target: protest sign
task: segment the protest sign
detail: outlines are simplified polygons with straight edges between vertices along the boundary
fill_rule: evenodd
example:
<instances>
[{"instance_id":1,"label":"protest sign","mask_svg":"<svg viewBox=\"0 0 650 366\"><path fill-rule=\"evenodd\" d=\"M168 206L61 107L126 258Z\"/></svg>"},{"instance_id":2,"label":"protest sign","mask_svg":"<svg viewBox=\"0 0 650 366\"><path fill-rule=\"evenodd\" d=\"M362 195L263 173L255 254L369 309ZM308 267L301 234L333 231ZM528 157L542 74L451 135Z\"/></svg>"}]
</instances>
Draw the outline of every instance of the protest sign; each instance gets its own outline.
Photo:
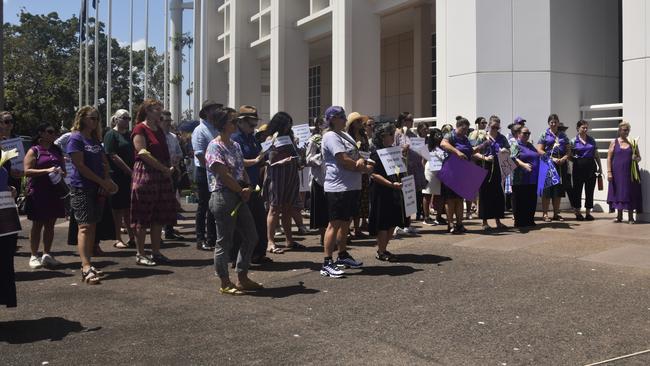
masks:
<instances>
[{"instance_id":1,"label":"protest sign","mask_svg":"<svg viewBox=\"0 0 650 366\"><path fill-rule=\"evenodd\" d=\"M22 140L21 138L14 138L0 141L0 146L4 152L9 150L16 149L18 156L17 156L11 160L12 164L11 170L24 171L23 165L23 161L25 156L25 152Z\"/></svg>"},{"instance_id":2,"label":"protest sign","mask_svg":"<svg viewBox=\"0 0 650 366\"><path fill-rule=\"evenodd\" d=\"M417 213L417 200L416 189L415 185L414 176L410 175L411 176L406 176L401 179L402 184L403 202L404 202L405 216L408 217L412 215Z\"/></svg>"},{"instance_id":3,"label":"protest sign","mask_svg":"<svg viewBox=\"0 0 650 366\"><path fill-rule=\"evenodd\" d=\"M284 136L277 136L274 141L272 146L279 147L292 144L293 143L290 136L286 135Z\"/></svg>"},{"instance_id":4,"label":"protest sign","mask_svg":"<svg viewBox=\"0 0 650 366\"><path fill-rule=\"evenodd\" d=\"M264 153L269 150L269 148L273 145L273 141L271 140L263 142L261 144L262 151L260 152Z\"/></svg>"},{"instance_id":5,"label":"protest sign","mask_svg":"<svg viewBox=\"0 0 650 366\"><path fill-rule=\"evenodd\" d=\"M487 174L487 170L467 160L462 159L454 154L450 154L449 158L445 161L441 169L437 174L438 179L461 197L467 200L473 200L477 197L479 189L484 179Z\"/></svg>"},{"instance_id":6,"label":"protest sign","mask_svg":"<svg viewBox=\"0 0 650 366\"><path fill-rule=\"evenodd\" d=\"M14 199L9 191L0 192L0 237L18 233L21 231L20 219L19 218L18 213Z\"/></svg>"},{"instance_id":7,"label":"protest sign","mask_svg":"<svg viewBox=\"0 0 650 366\"><path fill-rule=\"evenodd\" d=\"M409 141L409 149L415 152L420 155L423 159L429 159L429 153L425 140L425 138L417 137L411 137Z\"/></svg>"},{"instance_id":8,"label":"protest sign","mask_svg":"<svg viewBox=\"0 0 650 366\"><path fill-rule=\"evenodd\" d=\"M437 172L438 171L442 168L443 162L445 158L445 154L444 151L439 148L436 148L436 149L430 152L429 153L429 170L433 172Z\"/></svg>"},{"instance_id":9,"label":"protest sign","mask_svg":"<svg viewBox=\"0 0 650 366\"><path fill-rule=\"evenodd\" d=\"M300 175L299 173L300 185L299 192L308 192L310 191L311 169L310 167L304 167L303 169L299 171Z\"/></svg>"},{"instance_id":10,"label":"protest sign","mask_svg":"<svg viewBox=\"0 0 650 366\"><path fill-rule=\"evenodd\" d=\"M305 147L308 143L311 136L311 132L308 124L303 124L299 125L296 125L292 127L292 128L294 135L298 140L298 147Z\"/></svg>"},{"instance_id":11,"label":"protest sign","mask_svg":"<svg viewBox=\"0 0 650 366\"><path fill-rule=\"evenodd\" d=\"M400 172L406 172L407 170L402 158L402 148L398 146L397 146L376 150L387 174L390 175L398 174Z\"/></svg>"}]
</instances>

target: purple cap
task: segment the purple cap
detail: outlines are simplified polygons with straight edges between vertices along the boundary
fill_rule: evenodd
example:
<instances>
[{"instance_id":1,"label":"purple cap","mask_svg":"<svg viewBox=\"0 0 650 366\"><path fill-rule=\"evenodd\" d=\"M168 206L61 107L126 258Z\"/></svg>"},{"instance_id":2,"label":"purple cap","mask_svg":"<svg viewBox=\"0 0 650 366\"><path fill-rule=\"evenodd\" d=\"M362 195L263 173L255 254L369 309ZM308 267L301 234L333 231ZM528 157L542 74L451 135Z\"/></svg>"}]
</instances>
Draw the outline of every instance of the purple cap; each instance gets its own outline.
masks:
<instances>
[{"instance_id":1,"label":"purple cap","mask_svg":"<svg viewBox=\"0 0 650 366\"><path fill-rule=\"evenodd\" d=\"M345 110L340 106L330 106L325 112L325 123L328 127L333 118L338 117L342 117L340 118L346 119L346 117Z\"/></svg>"},{"instance_id":2,"label":"purple cap","mask_svg":"<svg viewBox=\"0 0 650 366\"><path fill-rule=\"evenodd\" d=\"M517 116L514 120L514 124L523 124L527 121L525 119L519 116Z\"/></svg>"}]
</instances>

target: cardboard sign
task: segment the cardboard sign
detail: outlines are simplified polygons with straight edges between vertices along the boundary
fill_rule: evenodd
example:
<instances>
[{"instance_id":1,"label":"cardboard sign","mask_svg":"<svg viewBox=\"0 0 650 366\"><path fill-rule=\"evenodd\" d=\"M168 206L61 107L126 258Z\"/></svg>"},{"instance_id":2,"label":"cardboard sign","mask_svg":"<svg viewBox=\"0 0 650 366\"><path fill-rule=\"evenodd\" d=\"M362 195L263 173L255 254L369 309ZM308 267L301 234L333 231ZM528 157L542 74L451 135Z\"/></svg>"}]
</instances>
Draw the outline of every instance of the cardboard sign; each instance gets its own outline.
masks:
<instances>
[{"instance_id":1,"label":"cardboard sign","mask_svg":"<svg viewBox=\"0 0 650 366\"><path fill-rule=\"evenodd\" d=\"M11 170L22 171L24 170L23 166L23 162L25 157L25 152L22 140L21 138L14 138L0 141L0 146L4 152L15 148L19 155L11 160L12 164Z\"/></svg>"},{"instance_id":2,"label":"cardboard sign","mask_svg":"<svg viewBox=\"0 0 650 366\"><path fill-rule=\"evenodd\" d=\"M407 217L417 213L417 199L415 183L414 176L410 175L402 178L402 189L404 205L405 215Z\"/></svg>"},{"instance_id":3,"label":"cardboard sign","mask_svg":"<svg viewBox=\"0 0 650 366\"><path fill-rule=\"evenodd\" d=\"M515 170L517 166L515 162L511 159L509 151L503 151L498 153L498 160L501 173L502 179L509 175Z\"/></svg>"},{"instance_id":4,"label":"cardboard sign","mask_svg":"<svg viewBox=\"0 0 650 366\"><path fill-rule=\"evenodd\" d=\"M300 124L302 125L297 125L292 127L292 128L294 135L298 140L298 147L303 148L301 147L305 147L308 143L311 136L311 132L308 124Z\"/></svg>"},{"instance_id":5,"label":"cardboard sign","mask_svg":"<svg viewBox=\"0 0 650 366\"><path fill-rule=\"evenodd\" d=\"M21 230L20 220L15 202L9 191L0 192L0 237L19 233Z\"/></svg>"},{"instance_id":6,"label":"cardboard sign","mask_svg":"<svg viewBox=\"0 0 650 366\"><path fill-rule=\"evenodd\" d=\"M278 136L273 142L273 146L278 147L289 145L293 144L293 143L290 136L286 135L284 136Z\"/></svg>"},{"instance_id":7,"label":"cardboard sign","mask_svg":"<svg viewBox=\"0 0 650 366\"><path fill-rule=\"evenodd\" d=\"M436 148L436 149L430 152L429 153L429 170L433 172L436 172L441 170L445 158L445 154L444 151L439 148Z\"/></svg>"},{"instance_id":8,"label":"cardboard sign","mask_svg":"<svg viewBox=\"0 0 650 366\"><path fill-rule=\"evenodd\" d=\"M399 146L395 146L377 150L377 154L378 154L381 161L384 166L386 173L389 175L399 174L401 172L407 172L407 169L403 161L402 156L402 148Z\"/></svg>"},{"instance_id":9,"label":"cardboard sign","mask_svg":"<svg viewBox=\"0 0 650 366\"><path fill-rule=\"evenodd\" d=\"M268 151L273 144L273 141L271 140L263 142L261 144L262 151L260 152L264 153Z\"/></svg>"}]
</instances>

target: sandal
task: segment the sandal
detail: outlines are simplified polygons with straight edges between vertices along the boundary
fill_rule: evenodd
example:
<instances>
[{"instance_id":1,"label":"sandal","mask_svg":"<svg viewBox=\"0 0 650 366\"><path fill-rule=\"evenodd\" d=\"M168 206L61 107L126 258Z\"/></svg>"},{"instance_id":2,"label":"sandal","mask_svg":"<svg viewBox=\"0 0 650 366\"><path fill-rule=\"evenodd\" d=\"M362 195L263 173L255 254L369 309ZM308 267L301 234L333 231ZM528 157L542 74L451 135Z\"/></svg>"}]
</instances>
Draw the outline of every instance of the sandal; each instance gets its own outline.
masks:
<instances>
[{"instance_id":1,"label":"sandal","mask_svg":"<svg viewBox=\"0 0 650 366\"><path fill-rule=\"evenodd\" d=\"M292 242L291 244L287 246L287 250L288 249L299 251L307 249L305 248L307 247L297 242Z\"/></svg>"},{"instance_id":2,"label":"sandal","mask_svg":"<svg viewBox=\"0 0 650 366\"><path fill-rule=\"evenodd\" d=\"M629 219L628 224L632 224L630 225L635 224L636 224L636 222L633 218L632 220L630 220Z\"/></svg>"},{"instance_id":3,"label":"sandal","mask_svg":"<svg viewBox=\"0 0 650 366\"><path fill-rule=\"evenodd\" d=\"M130 246L121 241L117 241L113 244L113 248L114 247L118 249L126 249Z\"/></svg>"},{"instance_id":4,"label":"sandal","mask_svg":"<svg viewBox=\"0 0 650 366\"><path fill-rule=\"evenodd\" d=\"M500 223L496 225L497 229L502 230L507 230L508 228L508 226L502 223Z\"/></svg>"},{"instance_id":5,"label":"sandal","mask_svg":"<svg viewBox=\"0 0 650 366\"><path fill-rule=\"evenodd\" d=\"M377 252L375 258L381 261L393 262L397 261L397 260L396 256L391 253L387 251L386 251L382 253Z\"/></svg>"},{"instance_id":6,"label":"sandal","mask_svg":"<svg viewBox=\"0 0 650 366\"><path fill-rule=\"evenodd\" d=\"M100 284L100 279L97 274L93 271L91 267L87 272L81 271L82 281L87 284L90 285Z\"/></svg>"},{"instance_id":7,"label":"sandal","mask_svg":"<svg viewBox=\"0 0 650 366\"><path fill-rule=\"evenodd\" d=\"M89 270L90 271L94 273L98 276L101 277L105 276L105 273L102 271L98 269L93 266L91 266Z\"/></svg>"},{"instance_id":8,"label":"sandal","mask_svg":"<svg viewBox=\"0 0 650 366\"><path fill-rule=\"evenodd\" d=\"M563 217L558 214L554 214L552 218L553 221L558 221L562 222L564 221Z\"/></svg>"},{"instance_id":9,"label":"sandal","mask_svg":"<svg viewBox=\"0 0 650 366\"><path fill-rule=\"evenodd\" d=\"M622 217L618 217L614 219L613 222L616 223L621 223L622 221Z\"/></svg>"},{"instance_id":10,"label":"sandal","mask_svg":"<svg viewBox=\"0 0 650 366\"><path fill-rule=\"evenodd\" d=\"M276 254L284 254L284 249L274 246L268 249L269 253Z\"/></svg>"},{"instance_id":11,"label":"sandal","mask_svg":"<svg viewBox=\"0 0 650 366\"><path fill-rule=\"evenodd\" d=\"M484 231L488 231L492 230L492 227L486 224L481 226Z\"/></svg>"},{"instance_id":12,"label":"sandal","mask_svg":"<svg viewBox=\"0 0 650 366\"><path fill-rule=\"evenodd\" d=\"M219 291L221 294L228 295L232 295L236 296L240 295L244 295L244 292L243 292L235 287L233 286L229 286L227 287L223 287L219 289Z\"/></svg>"},{"instance_id":13,"label":"sandal","mask_svg":"<svg viewBox=\"0 0 650 366\"><path fill-rule=\"evenodd\" d=\"M547 217L549 216L545 214L544 216L543 214L543 221L546 222L550 222L552 221L551 218Z\"/></svg>"}]
</instances>

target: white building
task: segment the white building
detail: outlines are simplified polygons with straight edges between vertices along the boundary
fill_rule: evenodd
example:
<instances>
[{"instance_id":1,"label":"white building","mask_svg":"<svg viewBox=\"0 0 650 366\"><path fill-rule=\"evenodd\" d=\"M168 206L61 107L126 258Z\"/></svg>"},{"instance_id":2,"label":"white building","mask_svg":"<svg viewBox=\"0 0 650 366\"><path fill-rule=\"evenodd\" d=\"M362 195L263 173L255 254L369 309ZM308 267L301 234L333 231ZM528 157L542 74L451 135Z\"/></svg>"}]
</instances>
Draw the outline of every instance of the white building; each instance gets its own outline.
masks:
<instances>
[{"instance_id":1,"label":"white building","mask_svg":"<svg viewBox=\"0 0 650 366\"><path fill-rule=\"evenodd\" d=\"M650 103L650 3L642 0L194 0L196 50L195 111L202 100L213 99L235 107L244 104L257 105L265 119L278 111L287 111L299 122L305 122L332 104L344 106L346 110L372 115L385 114L394 116L403 111L413 112L416 117L436 117L438 125L451 121L457 114L469 117L499 115L504 122L518 116L526 117L535 135L542 133L549 113L558 113L573 135L575 122L582 117L593 119L591 127L603 150L615 135L617 122L623 117L632 124L632 136L640 138L644 186L645 211L650 213L650 156L648 148L650 128L646 128ZM608 107L587 107L602 104L615 104Z\"/></svg>"}]
</instances>

